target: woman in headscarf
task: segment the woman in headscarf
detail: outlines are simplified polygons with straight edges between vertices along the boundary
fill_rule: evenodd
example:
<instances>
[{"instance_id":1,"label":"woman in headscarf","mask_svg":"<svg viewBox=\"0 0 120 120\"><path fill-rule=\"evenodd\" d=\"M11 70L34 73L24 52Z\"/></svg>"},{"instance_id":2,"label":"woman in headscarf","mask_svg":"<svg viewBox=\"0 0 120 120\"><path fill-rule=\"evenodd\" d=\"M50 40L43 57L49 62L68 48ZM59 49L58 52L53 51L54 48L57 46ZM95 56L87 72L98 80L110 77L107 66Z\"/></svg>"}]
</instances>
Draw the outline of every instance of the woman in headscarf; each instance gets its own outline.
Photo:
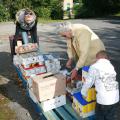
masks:
<instances>
[{"instance_id":1,"label":"woman in headscarf","mask_svg":"<svg viewBox=\"0 0 120 120\"><path fill-rule=\"evenodd\" d=\"M35 13L31 10L27 8L28 9L23 9L19 10L16 14L16 30L14 39L13 44L14 53L12 54L15 54L15 46L17 45L17 41L19 41L21 39L20 36L22 37L22 42L23 44L32 43L37 43L39 44L37 37L37 21Z\"/></svg>"}]
</instances>

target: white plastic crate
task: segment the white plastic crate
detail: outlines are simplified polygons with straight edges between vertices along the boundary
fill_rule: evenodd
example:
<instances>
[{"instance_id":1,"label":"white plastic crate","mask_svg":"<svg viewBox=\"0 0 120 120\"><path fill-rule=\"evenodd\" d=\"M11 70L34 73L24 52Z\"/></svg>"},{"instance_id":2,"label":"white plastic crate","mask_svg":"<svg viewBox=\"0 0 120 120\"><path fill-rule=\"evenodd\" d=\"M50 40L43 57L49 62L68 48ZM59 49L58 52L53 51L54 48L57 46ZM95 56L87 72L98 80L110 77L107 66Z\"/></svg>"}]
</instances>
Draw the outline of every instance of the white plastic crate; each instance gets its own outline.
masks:
<instances>
[{"instance_id":1,"label":"white plastic crate","mask_svg":"<svg viewBox=\"0 0 120 120\"><path fill-rule=\"evenodd\" d=\"M66 104L66 96L65 95L61 95L61 96L53 98L54 99L47 100L43 102L41 102L41 105L44 112L51 110L58 107L62 106Z\"/></svg>"}]
</instances>

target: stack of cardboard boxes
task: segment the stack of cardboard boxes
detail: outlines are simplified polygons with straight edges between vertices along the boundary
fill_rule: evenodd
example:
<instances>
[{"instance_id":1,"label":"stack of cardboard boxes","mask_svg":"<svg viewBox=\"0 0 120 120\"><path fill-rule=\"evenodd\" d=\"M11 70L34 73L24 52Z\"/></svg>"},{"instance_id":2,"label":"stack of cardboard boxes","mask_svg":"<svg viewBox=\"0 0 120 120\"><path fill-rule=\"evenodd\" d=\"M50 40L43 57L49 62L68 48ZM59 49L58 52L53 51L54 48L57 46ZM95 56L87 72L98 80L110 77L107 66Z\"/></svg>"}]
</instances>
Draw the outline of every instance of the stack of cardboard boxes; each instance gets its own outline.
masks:
<instances>
[{"instance_id":1,"label":"stack of cardboard boxes","mask_svg":"<svg viewBox=\"0 0 120 120\"><path fill-rule=\"evenodd\" d=\"M53 109L57 107L59 107L66 104L66 95L65 97L66 89L66 84L65 77L61 74L59 73L55 74L49 73L45 73L47 74L39 75L32 77L33 81L33 82L32 86L33 90L34 93L37 98L41 103L43 110L46 111Z\"/></svg>"},{"instance_id":2,"label":"stack of cardboard boxes","mask_svg":"<svg viewBox=\"0 0 120 120\"><path fill-rule=\"evenodd\" d=\"M13 59L15 64L19 59L19 63L17 65L18 67L21 71L23 75L26 79L30 77L32 75L34 75L46 73L46 68L45 67L43 55L38 54L40 53L34 52L30 52L32 53L20 54L19 54L14 57L16 59Z\"/></svg>"},{"instance_id":3,"label":"stack of cardboard boxes","mask_svg":"<svg viewBox=\"0 0 120 120\"><path fill-rule=\"evenodd\" d=\"M50 55L46 54L42 55L38 52L32 52L24 54L19 54L15 56L14 57L13 61L16 66L18 66L21 71L23 75L26 79L30 77L32 75L36 75L43 74L47 72L58 73L60 70L61 69L60 62L58 59L49 54Z\"/></svg>"},{"instance_id":4,"label":"stack of cardboard boxes","mask_svg":"<svg viewBox=\"0 0 120 120\"><path fill-rule=\"evenodd\" d=\"M54 56L49 54L45 54L41 55L40 53L36 52L30 52L32 53L20 54L15 56L13 61L15 65L19 68L22 74L28 81L29 90L32 95L30 96L34 98L36 97L39 102L40 102L42 107L44 111L47 111L55 108L66 104L66 83L65 76L59 72L61 67L59 59L54 57ZM33 95L34 93L34 97Z\"/></svg>"}]
</instances>

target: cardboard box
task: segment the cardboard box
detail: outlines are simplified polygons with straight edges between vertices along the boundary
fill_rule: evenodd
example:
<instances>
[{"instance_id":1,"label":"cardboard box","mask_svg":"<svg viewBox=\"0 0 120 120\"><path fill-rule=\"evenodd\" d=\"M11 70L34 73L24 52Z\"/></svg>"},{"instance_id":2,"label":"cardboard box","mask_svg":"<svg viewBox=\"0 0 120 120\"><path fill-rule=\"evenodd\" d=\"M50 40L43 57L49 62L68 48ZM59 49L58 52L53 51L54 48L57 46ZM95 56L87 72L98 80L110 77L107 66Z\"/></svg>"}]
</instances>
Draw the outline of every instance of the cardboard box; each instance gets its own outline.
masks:
<instances>
[{"instance_id":1,"label":"cardboard box","mask_svg":"<svg viewBox=\"0 0 120 120\"><path fill-rule=\"evenodd\" d=\"M88 102L95 101L96 99L96 92L94 87L88 89L87 96L85 100Z\"/></svg>"},{"instance_id":2,"label":"cardboard box","mask_svg":"<svg viewBox=\"0 0 120 120\"><path fill-rule=\"evenodd\" d=\"M19 60L20 58L20 63L25 67L23 68L28 68L32 65L30 64L36 64L36 63L40 65L43 65L44 64L44 60L43 55L42 55L38 52L29 52L31 53L22 54L18 55Z\"/></svg>"},{"instance_id":3,"label":"cardboard box","mask_svg":"<svg viewBox=\"0 0 120 120\"><path fill-rule=\"evenodd\" d=\"M85 118L91 116L95 114L95 108L96 102L95 101L93 102L86 102L84 99L80 98L79 100L76 98L77 96L76 96L75 95L75 97L74 97L73 96L73 101L72 105L73 109L77 112L77 114L83 118ZM79 95L78 98L79 97L80 97Z\"/></svg>"},{"instance_id":4,"label":"cardboard box","mask_svg":"<svg viewBox=\"0 0 120 120\"><path fill-rule=\"evenodd\" d=\"M61 96L56 97L52 99L42 102L41 101L41 106L44 112L51 110L64 105L66 104L66 96L65 95L61 95Z\"/></svg>"},{"instance_id":5,"label":"cardboard box","mask_svg":"<svg viewBox=\"0 0 120 120\"><path fill-rule=\"evenodd\" d=\"M19 66L21 71L23 75L24 76L28 77L32 75L42 74L46 72L45 66L41 66L28 69L24 69L23 66Z\"/></svg>"},{"instance_id":6,"label":"cardboard box","mask_svg":"<svg viewBox=\"0 0 120 120\"><path fill-rule=\"evenodd\" d=\"M47 72L51 72L55 74L59 72L60 72L61 67L60 62L58 59L49 59L51 60L46 60L45 63L45 67L46 65Z\"/></svg>"},{"instance_id":7,"label":"cardboard box","mask_svg":"<svg viewBox=\"0 0 120 120\"><path fill-rule=\"evenodd\" d=\"M94 87L93 87L89 89L87 93L87 96L86 101L88 102L96 100L96 92ZM83 85L86 77L87 77L90 66L84 66L82 69L82 77Z\"/></svg>"},{"instance_id":8,"label":"cardboard box","mask_svg":"<svg viewBox=\"0 0 120 120\"><path fill-rule=\"evenodd\" d=\"M34 76L32 77L33 81L33 86L32 84L33 91L39 101L44 101L48 99L51 99L56 96L62 95L66 93L66 83L65 76L59 73L54 75L51 73L45 73L45 74Z\"/></svg>"}]
</instances>

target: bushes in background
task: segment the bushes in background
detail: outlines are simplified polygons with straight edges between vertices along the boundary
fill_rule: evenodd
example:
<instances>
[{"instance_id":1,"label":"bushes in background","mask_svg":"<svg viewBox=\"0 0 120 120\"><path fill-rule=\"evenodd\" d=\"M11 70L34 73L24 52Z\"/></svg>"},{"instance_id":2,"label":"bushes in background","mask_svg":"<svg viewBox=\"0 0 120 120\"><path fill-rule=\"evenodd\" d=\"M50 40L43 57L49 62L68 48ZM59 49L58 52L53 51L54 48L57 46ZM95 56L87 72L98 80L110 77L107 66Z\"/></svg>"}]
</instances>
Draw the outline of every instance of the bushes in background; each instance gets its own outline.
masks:
<instances>
[{"instance_id":1,"label":"bushes in background","mask_svg":"<svg viewBox=\"0 0 120 120\"><path fill-rule=\"evenodd\" d=\"M15 15L17 11L23 8L30 8L35 11L38 17L48 19L63 19L63 17L64 11L62 10L63 6L63 0L13 0L0 0L0 21L7 21L15 18ZM101 16L110 14L120 12L120 0L74 0L73 15L74 13L75 18L90 17L99 17ZM69 14L67 10L65 13L67 15Z\"/></svg>"},{"instance_id":2,"label":"bushes in background","mask_svg":"<svg viewBox=\"0 0 120 120\"><path fill-rule=\"evenodd\" d=\"M0 22L5 21L11 20L10 19L10 15L8 10L1 4L0 5Z\"/></svg>"},{"instance_id":3,"label":"bushes in background","mask_svg":"<svg viewBox=\"0 0 120 120\"><path fill-rule=\"evenodd\" d=\"M30 9L34 10L38 17L48 19L62 19L63 15L62 6L62 0L14 0L16 1L10 0L2 0L0 8L1 9L0 12L1 10L0 17L0 21L6 21L10 19L15 19L15 15L17 11L23 8L32 8Z\"/></svg>"}]
</instances>

